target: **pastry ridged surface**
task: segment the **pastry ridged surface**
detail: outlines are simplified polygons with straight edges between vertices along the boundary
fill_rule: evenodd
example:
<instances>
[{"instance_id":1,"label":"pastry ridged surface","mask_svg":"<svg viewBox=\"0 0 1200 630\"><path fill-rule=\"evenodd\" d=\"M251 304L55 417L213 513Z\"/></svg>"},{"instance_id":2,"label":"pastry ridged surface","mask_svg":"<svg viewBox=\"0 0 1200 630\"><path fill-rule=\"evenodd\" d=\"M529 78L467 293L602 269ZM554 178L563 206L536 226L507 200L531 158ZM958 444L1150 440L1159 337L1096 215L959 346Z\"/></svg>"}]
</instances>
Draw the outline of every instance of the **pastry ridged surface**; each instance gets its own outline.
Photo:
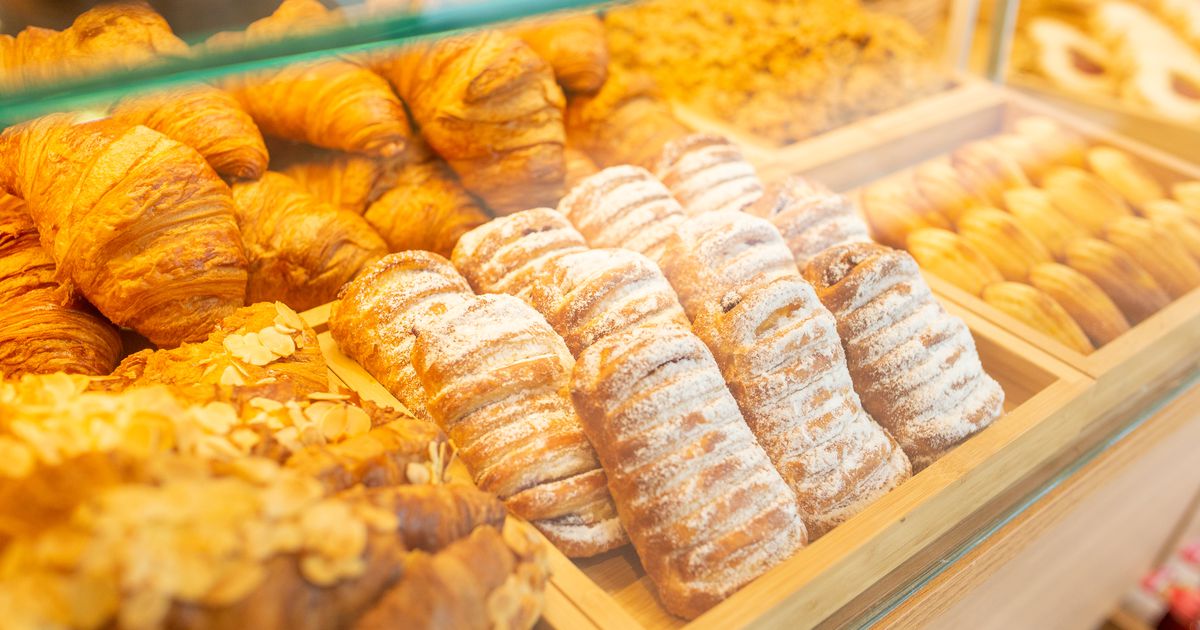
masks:
<instances>
[{"instance_id":1,"label":"pastry ridged surface","mask_svg":"<svg viewBox=\"0 0 1200 630\"><path fill-rule=\"evenodd\" d=\"M793 495L747 427L709 351L695 335L682 327L637 327L605 338L582 353L572 378L572 395L586 431L604 466L617 507L643 565L667 610L686 619L695 617L803 547L807 534Z\"/></svg>"},{"instance_id":2,"label":"pastry ridged surface","mask_svg":"<svg viewBox=\"0 0 1200 630\"><path fill-rule=\"evenodd\" d=\"M610 247L630 249L658 261L675 228L686 217L680 205L665 186L644 169L633 166L617 166L605 169L579 183L558 203L558 210L574 224L592 247Z\"/></svg>"},{"instance_id":3,"label":"pastry ridged surface","mask_svg":"<svg viewBox=\"0 0 1200 630\"><path fill-rule=\"evenodd\" d=\"M392 254L383 258L342 289L339 300L331 306L329 327L340 349L359 363L417 417L428 418L425 393L412 364L413 326L422 321L438 317L450 306L466 300L471 294L471 288L447 260L430 252L413 251Z\"/></svg>"},{"instance_id":4,"label":"pastry ridged surface","mask_svg":"<svg viewBox=\"0 0 1200 630\"><path fill-rule=\"evenodd\" d=\"M870 242L869 230L848 197L833 193L801 177L793 176L777 184L769 185L760 199L744 209L748 213L768 219L782 235L799 265L804 265L810 258L828 247L851 242Z\"/></svg>"},{"instance_id":5,"label":"pastry ridged surface","mask_svg":"<svg viewBox=\"0 0 1200 630\"><path fill-rule=\"evenodd\" d=\"M562 255L587 250L587 244L583 237L564 216L549 208L535 208L492 220L468 232L460 237L452 255L453 263L467 279L475 290L481 293L505 293L526 299L533 285L533 277L550 261Z\"/></svg>"},{"instance_id":6,"label":"pastry ridged surface","mask_svg":"<svg viewBox=\"0 0 1200 630\"><path fill-rule=\"evenodd\" d=\"M694 331L709 346L748 425L798 499L810 536L818 537L909 477L911 470L905 453L863 409L848 372L835 321L797 270L785 242L767 221L738 212L720 212L693 217L681 226L680 237L668 250L670 278L678 286L708 285L712 290L701 297L693 292Z\"/></svg>"},{"instance_id":7,"label":"pastry ridged surface","mask_svg":"<svg viewBox=\"0 0 1200 630\"><path fill-rule=\"evenodd\" d=\"M568 386L574 361L564 343L537 312L517 298L504 294L473 297L447 310L443 317L419 325L411 359L428 395L428 410L458 447L458 453L471 472L478 487L501 496L511 511L529 521L568 556L590 556L625 544L626 538L607 488L605 474L570 402Z\"/></svg>"},{"instance_id":8,"label":"pastry ridged surface","mask_svg":"<svg viewBox=\"0 0 1200 630\"><path fill-rule=\"evenodd\" d=\"M918 471L1002 415L1004 394L998 383L983 371L970 333L962 321L946 313L925 284L913 259L906 253L875 244L854 244L831 248L808 263L804 275L836 318L852 378L866 410L899 441Z\"/></svg>"},{"instance_id":9,"label":"pastry ridged surface","mask_svg":"<svg viewBox=\"0 0 1200 630\"><path fill-rule=\"evenodd\" d=\"M763 195L763 185L752 166L743 157L738 147L722 136L703 134L693 134L668 143L664 146L654 173L667 186L689 215L725 210L741 210L758 200Z\"/></svg>"},{"instance_id":10,"label":"pastry ridged surface","mask_svg":"<svg viewBox=\"0 0 1200 630\"><path fill-rule=\"evenodd\" d=\"M688 326L689 322L671 286L656 265L644 256L627 250L613 249L596 249L565 254L548 261L537 276L529 300L563 338L571 352L576 356L586 348L605 336L636 326L645 325L659 326L673 324Z\"/></svg>"}]
</instances>

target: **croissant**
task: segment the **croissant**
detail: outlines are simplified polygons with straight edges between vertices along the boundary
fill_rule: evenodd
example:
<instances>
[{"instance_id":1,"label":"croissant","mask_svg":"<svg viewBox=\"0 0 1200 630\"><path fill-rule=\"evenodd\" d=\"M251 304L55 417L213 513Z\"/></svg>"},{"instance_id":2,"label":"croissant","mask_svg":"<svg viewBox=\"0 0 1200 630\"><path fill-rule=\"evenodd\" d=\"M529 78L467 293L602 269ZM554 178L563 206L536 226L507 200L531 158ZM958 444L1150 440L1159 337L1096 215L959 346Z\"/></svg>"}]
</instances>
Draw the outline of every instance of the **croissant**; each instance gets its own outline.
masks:
<instances>
[{"instance_id":1,"label":"croissant","mask_svg":"<svg viewBox=\"0 0 1200 630\"><path fill-rule=\"evenodd\" d=\"M607 77L609 56L603 23L596 14L587 13L517 25L513 33L519 37L537 54L550 64L559 83L567 93L593 93L600 89Z\"/></svg>"},{"instance_id":2,"label":"croissant","mask_svg":"<svg viewBox=\"0 0 1200 630\"><path fill-rule=\"evenodd\" d=\"M748 213L768 219L784 238L798 265L803 266L811 257L832 246L852 242L870 242L869 230L849 197L835 194L821 186L798 176L789 176L781 182L767 185L763 195L754 203L743 209Z\"/></svg>"},{"instance_id":3,"label":"croissant","mask_svg":"<svg viewBox=\"0 0 1200 630\"><path fill-rule=\"evenodd\" d=\"M0 377L15 377L27 373L43 373L64 372L95 375L108 374L114 368L121 353L121 342L115 328L96 314L85 302L69 294L69 290L56 279L56 268L50 255L39 245L37 233L22 201L12 196L0 194L0 303L5 304L0 314Z\"/></svg>"},{"instance_id":4,"label":"croissant","mask_svg":"<svg viewBox=\"0 0 1200 630\"><path fill-rule=\"evenodd\" d=\"M441 318L418 323L411 361L428 395L428 410L459 448L458 452L480 488L500 496L512 512L528 521L569 557L587 557L621 546L627 541L606 486L605 476L571 406L567 388L574 362L564 343L534 309L510 295L475 296L449 308Z\"/></svg>"},{"instance_id":5,"label":"croissant","mask_svg":"<svg viewBox=\"0 0 1200 630\"><path fill-rule=\"evenodd\" d=\"M503 503L493 494L489 494L469 484L461 483L442 484L414 483L367 489L356 488L340 495L346 498L363 497L373 505L396 515L398 531L407 549L429 552L437 552L468 536L478 528L491 529L498 532L504 527L505 512Z\"/></svg>"},{"instance_id":6,"label":"croissant","mask_svg":"<svg viewBox=\"0 0 1200 630\"><path fill-rule=\"evenodd\" d=\"M707 134L694 134L666 143L654 169L655 176L669 188L687 214L692 215L728 210L741 210L757 201L763 195L763 185L752 166L745 160L737 147L724 137Z\"/></svg>"},{"instance_id":7,"label":"croissant","mask_svg":"<svg viewBox=\"0 0 1200 630\"><path fill-rule=\"evenodd\" d=\"M0 188L23 198L61 277L68 278L97 309L117 325L133 328L160 346L172 346L186 340L201 338L221 319L245 302L246 265L229 190L197 152L145 127L132 127L107 119L75 124L69 115L56 114L31 121L0 133Z\"/></svg>"},{"instance_id":8,"label":"croissant","mask_svg":"<svg viewBox=\"0 0 1200 630\"><path fill-rule=\"evenodd\" d=\"M451 461L451 447L446 436L431 421L404 416L400 410L375 406L365 402L361 405L375 425L364 433L351 435L335 443L303 444L304 448L292 451L285 461L286 466L320 482L329 492L341 492L359 485L369 488L387 488L403 484L442 484L446 479L446 471Z\"/></svg>"},{"instance_id":9,"label":"croissant","mask_svg":"<svg viewBox=\"0 0 1200 630\"><path fill-rule=\"evenodd\" d=\"M251 117L231 94L211 86L198 84L124 99L116 104L112 111L113 117L133 125L144 125L197 150L219 174L239 179L257 179L267 170L268 152L261 134Z\"/></svg>"},{"instance_id":10,"label":"croissant","mask_svg":"<svg viewBox=\"0 0 1200 630\"><path fill-rule=\"evenodd\" d=\"M301 156L291 155L273 162L273 168L292 179L307 192L322 201L340 209L362 215L369 205L394 186L400 170L404 164L403 157L379 158L362 155L313 149L300 152ZM272 149L273 160L279 151Z\"/></svg>"},{"instance_id":11,"label":"croissant","mask_svg":"<svg viewBox=\"0 0 1200 630\"><path fill-rule=\"evenodd\" d=\"M329 57L231 77L221 83L235 95L262 131L270 135L332 149L381 157L397 156L405 151L412 133L403 105L383 78L357 61L346 57ZM230 47L277 38L311 26L327 23L331 16L317 0L285 0L274 14L250 24L244 33L217 34L207 44L214 48Z\"/></svg>"},{"instance_id":12,"label":"croissant","mask_svg":"<svg viewBox=\"0 0 1200 630\"><path fill-rule=\"evenodd\" d=\"M683 209L665 186L644 169L636 166L618 166L607 168L583 180L558 203L558 211L574 225L592 247L623 248L638 252L655 261L659 260L676 226L686 218Z\"/></svg>"},{"instance_id":13,"label":"croissant","mask_svg":"<svg viewBox=\"0 0 1200 630\"><path fill-rule=\"evenodd\" d=\"M377 230L391 251L426 250L448 257L463 234L488 221L489 216L463 188L443 162L433 161L408 165L400 169L392 188L369 206L364 215L367 222Z\"/></svg>"},{"instance_id":14,"label":"croissant","mask_svg":"<svg viewBox=\"0 0 1200 630\"><path fill-rule=\"evenodd\" d=\"M405 100L426 141L459 176L464 186L500 215L554 203L562 195L565 172L563 153L565 138L562 121L564 98L550 67L519 39L498 31L484 31L415 45L380 63L379 68Z\"/></svg>"},{"instance_id":15,"label":"croissant","mask_svg":"<svg viewBox=\"0 0 1200 630\"><path fill-rule=\"evenodd\" d=\"M811 539L817 538L911 476L909 460L892 438L864 411L852 383L834 319L796 269L790 249L768 221L739 212L727 211L702 214L682 224L667 250L662 267L673 285L683 290L680 295L691 314L696 333L711 350L748 425L780 474L800 499L798 505Z\"/></svg>"},{"instance_id":16,"label":"croissant","mask_svg":"<svg viewBox=\"0 0 1200 630\"><path fill-rule=\"evenodd\" d=\"M571 394L587 435L600 457L623 523L664 607L673 614L692 619L803 547L808 538L795 498L749 430L709 351L691 331L673 325L665 328L637 327L606 337L582 353L571 380Z\"/></svg>"},{"instance_id":17,"label":"croissant","mask_svg":"<svg viewBox=\"0 0 1200 630\"><path fill-rule=\"evenodd\" d=\"M238 183L231 188L249 265L247 300L251 302L279 300L298 310L306 310L331 301L341 286L387 252L386 244L374 229L360 216L323 203L301 190L299 185L285 175L269 172L258 181Z\"/></svg>"},{"instance_id":18,"label":"croissant","mask_svg":"<svg viewBox=\"0 0 1200 630\"><path fill-rule=\"evenodd\" d=\"M527 301L534 284L534 279L550 261L559 256L587 250L587 244L582 236L562 214L547 208L536 208L493 220L469 232L459 239L452 256L453 263L477 292L510 294Z\"/></svg>"},{"instance_id":19,"label":"croissant","mask_svg":"<svg viewBox=\"0 0 1200 630\"><path fill-rule=\"evenodd\" d=\"M565 117L565 125L569 144L584 151L601 167L629 164L651 168L666 142L692 133L685 125L675 118L669 105L659 93L653 80L647 75L618 72L613 68L601 89L593 95L575 95L568 101Z\"/></svg>"},{"instance_id":20,"label":"croissant","mask_svg":"<svg viewBox=\"0 0 1200 630\"><path fill-rule=\"evenodd\" d=\"M449 306L464 300L471 295L471 288L447 260L431 252L411 251L385 256L343 288L330 310L329 328L340 349L360 364L411 412L418 417L428 419L425 391L412 365L413 327L421 320L439 317Z\"/></svg>"},{"instance_id":21,"label":"croissant","mask_svg":"<svg viewBox=\"0 0 1200 630\"><path fill-rule=\"evenodd\" d=\"M1003 413L1004 393L997 382L983 371L971 335L962 321L946 313L923 281L915 261L907 253L876 244L857 243L833 247L809 261L803 275L813 285L822 302L835 315L852 379L866 411L898 441L913 464L914 472L924 469L958 444L989 425Z\"/></svg>"},{"instance_id":22,"label":"croissant","mask_svg":"<svg viewBox=\"0 0 1200 630\"><path fill-rule=\"evenodd\" d=\"M566 167L565 186L567 190L574 188L576 184L588 177L595 174L599 169L587 154L580 150L572 147L568 147L564 149L564 155Z\"/></svg>"}]
</instances>

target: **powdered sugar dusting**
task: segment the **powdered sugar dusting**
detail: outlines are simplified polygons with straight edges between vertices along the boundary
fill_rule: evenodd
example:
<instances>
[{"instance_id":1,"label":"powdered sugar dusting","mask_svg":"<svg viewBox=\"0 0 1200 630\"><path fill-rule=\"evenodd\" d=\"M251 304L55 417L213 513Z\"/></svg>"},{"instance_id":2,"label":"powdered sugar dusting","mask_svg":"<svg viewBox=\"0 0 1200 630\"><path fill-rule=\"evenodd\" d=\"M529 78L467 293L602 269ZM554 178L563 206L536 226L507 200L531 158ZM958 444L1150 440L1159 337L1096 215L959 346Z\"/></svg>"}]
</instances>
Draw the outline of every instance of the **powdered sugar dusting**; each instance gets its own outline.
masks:
<instances>
[{"instance_id":1,"label":"powdered sugar dusting","mask_svg":"<svg viewBox=\"0 0 1200 630\"><path fill-rule=\"evenodd\" d=\"M672 234L675 225L684 219L683 209L671 196L670 191L644 169L631 166L609 167L580 182L560 203L558 208L580 231L593 247L619 247L636 251L654 260L660 255L664 241Z\"/></svg>"}]
</instances>

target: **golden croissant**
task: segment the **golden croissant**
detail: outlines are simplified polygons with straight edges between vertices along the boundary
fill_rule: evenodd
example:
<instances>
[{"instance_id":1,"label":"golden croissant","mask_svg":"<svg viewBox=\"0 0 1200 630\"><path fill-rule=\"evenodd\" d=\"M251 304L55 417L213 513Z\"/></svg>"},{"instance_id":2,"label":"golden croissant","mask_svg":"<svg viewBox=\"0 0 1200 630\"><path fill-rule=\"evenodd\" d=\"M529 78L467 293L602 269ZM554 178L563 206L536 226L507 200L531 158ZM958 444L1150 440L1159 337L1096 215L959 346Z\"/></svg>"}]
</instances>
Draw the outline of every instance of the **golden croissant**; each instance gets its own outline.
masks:
<instances>
[{"instance_id":1,"label":"golden croissant","mask_svg":"<svg viewBox=\"0 0 1200 630\"><path fill-rule=\"evenodd\" d=\"M71 116L57 113L9 129L0 135L0 188L24 198L44 245L58 266L60 277L68 279L112 322L135 329L160 346L172 346L186 340L201 338L221 319L245 302L246 264L229 189L196 151L143 126L133 127L108 119L76 124Z\"/></svg>"},{"instance_id":2,"label":"golden croissant","mask_svg":"<svg viewBox=\"0 0 1200 630\"><path fill-rule=\"evenodd\" d=\"M594 93L603 85L607 76L609 56L603 23L596 14L587 13L546 20L538 20L528 24L519 24L513 32L550 64L559 83L567 93Z\"/></svg>"},{"instance_id":3,"label":"golden croissant","mask_svg":"<svg viewBox=\"0 0 1200 630\"><path fill-rule=\"evenodd\" d=\"M456 172L465 187L502 215L534 207L553 205L562 195L565 174L563 112L564 98L549 65L520 40L500 31L482 31L414 45L379 63L378 68L391 81L408 106L426 141Z\"/></svg>"},{"instance_id":4,"label":"golden croissant","mask_svg":"<svg viewBox=\"0 0 1200 630\"><path fill-rule=\"evenodd\" d=\"M96 375L108 374L116 364L121 351L121 343L115 327L100 317L83 301L57 282L54 261L38 242L38 235L22 201L12 196L0 194L0 301L4 306L0 311L0 377L15 377L27 373L43 373L63 372Z\"/></svg>"},{"instance_id":5,"label":"golden croissant","mask_svg":"<svg viewBox=\"0 0 1200 630\"><path fill-rule=\"evenodd\" d=\"M689 135L692 131L675 118L669 105L658 91L654 81L646 75L618 71L614 68L599 91L590 95L573 95L567 105L565 121L569 144L585 152L601 167L629 164L652 168L662 149L668 142Z\"/></svg>"},{"instance_id":6,"label":"golden croissant","mask_svg":"<svg viewBox=\"0 0 1200 630\"><path fill-rule=\"evenodd\" d=\"M394 186L400 169L407 163L406 156L383 158L304 147L299 149L297 144L278 148L273 142L272 146L272 169L288 176L307 192L324 202L359 215L363 214L369 205Z\"/></svg>"},{"instance_id":7,"label":"golden croissant","mask_svg":"<svg viewBox=\"0 0 1200 630\"><path fill-rule=\"evenodd\" d=\"M450 256L460 236L486 222L490 217L461 185L444 163L439 160L432 160L427 162L408 165L400 169L390 190L369 206L364 215L367 222L377 230L391 251L418 250L432 251L446 257Z\"/></svg>"}]
</instances>

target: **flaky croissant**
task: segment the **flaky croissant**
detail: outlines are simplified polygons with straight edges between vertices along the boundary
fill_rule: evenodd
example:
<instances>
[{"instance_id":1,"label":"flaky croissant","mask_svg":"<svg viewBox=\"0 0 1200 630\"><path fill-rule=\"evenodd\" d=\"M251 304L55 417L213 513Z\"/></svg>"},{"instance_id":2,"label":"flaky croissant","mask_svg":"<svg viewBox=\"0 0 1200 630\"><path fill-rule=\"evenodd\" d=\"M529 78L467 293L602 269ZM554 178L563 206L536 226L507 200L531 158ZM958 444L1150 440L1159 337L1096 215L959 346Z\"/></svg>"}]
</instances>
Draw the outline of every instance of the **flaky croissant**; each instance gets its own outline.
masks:
<instances>
[{"instance_id":1,"label":"flaky croissant","mask_svg":"<svg viewBox=\"0 0 1200 630\"><path fill-rule=\"evenodd\" d=\"M400 169L408 162L403 156L384 158L324 150L293 144L283 148L272 142L272 169L289 176L306 191L324 202L359 215L363 214L369 205L394 186Z\"/></svg>"},{"instance_id":2,"label":"flaky croissant","mask_svg":"<svg viewBox=\"0 0 1200 630\"><path fill-rule=\"evenodd\" d=\"M362 217L321 202L301 189L293 180L279 173L269 172L257 181L234 184L233 191L239 225L249 264L246 294L248 302L279 300L298 310L306 310L332 300L341 286L353 278L367 265L386 253L386 244Z\"/></svg>"},{"instance_id":3,"label":"flaky croissant","mask_svg":"<svg viewBox=\"0 0 1200 630\"><path fill-rule=\"evenodd\" d=\"M561 18L535 21L515 27L513 32L550 64L560 85L569 93L594 93L603 85L607 76L609 56L603 23L598 16L592 13L584 13Z\"/></svg>"},{"instance_id":4,"label":"flaky croissant","mask_svg":"<svg viewBox=\"0 0 1200 630\"><path fill-rule=\"evenodd\" d=\"M109 119L76 124L71 115L55 114L12 127L0 135L0 188L23 198L40 233L42 243L58 265L60 277L69 279L111 322L137 330L159 346L174 346L185 340L203 338L213 326L245 301L246 267L229 189L196 151L146 127L128 125Z\"/></svg>"},{"instance_id":5,"label":"flaky croissant","mask_svg":"<svg viewBox=\"0 0 1200 630\"><path fill-rule=\"evenodd\" d=\"M549 65L520 40L500 31L485 31L414 45L378 62L377 68L391 81L408 106L426 141L458 174L464 186L502 215L538 206L553 205L562 194L565 169L563 150L565 139L562 117L564 99Z\"/></svg>"},{"instance_id":6,"label":"flaky croissant","mask_svg":"<svg viewBox=\"0 0 1200 630\"><path fill-rule=\"evenodd\" d=\"M412 132L403 107L384 79L352 58L330 57L232 77L222 83L234 94L266 134L327 148L384 157L402 154ZM295 31L328 24L332 18L317 0L285 0L274 14L250 24L244 33L221 33L208 40L208 46L223 48L278 38Z\"/></svg>"},{"instance_id":7,"label":"flaky croissant","mask_svg":"<svg viewBox=\"0 0 1200 630\"><path fill-rule=\"evenodd\" d=\"M669 105L659 94L653 80L645 75L611 71L601 90L594 94L573 96L568 103L565 116L566 129L570 145L582 149L601 167L629 164L652 168L666 142L688 135L691 131L674 117Z\"/></svg>"},{"instance_id":8,"label":"flaky croissant","mask_svg":"<svg viewBox=\"0 0 1200 630\"><path fill-rule=\"evenodd\" d=\"M15 377L27 373L44 373L63 372L97 375L108 374L116 364L121 350L120 339L115 328L96 314L85 302L71 295L68 289L57 281L54 261L38 242L38 235L22 201L12 196L0 194L0 301L4 306L0 311L0 377Z\"/></svg>"},{"instance_id":9,"label":"flaky croissant","mask_svg":"<svg viewBox=\"0 0 1200 630\"><path fill-rule=\"evenodd\" d=\"M367 208L364 217L382 236L390 251L425 250L449 257L461 235L486 222L489 217L440 159L409 165L400 170L392 188Z\"/></svg>"}]
</instances>

